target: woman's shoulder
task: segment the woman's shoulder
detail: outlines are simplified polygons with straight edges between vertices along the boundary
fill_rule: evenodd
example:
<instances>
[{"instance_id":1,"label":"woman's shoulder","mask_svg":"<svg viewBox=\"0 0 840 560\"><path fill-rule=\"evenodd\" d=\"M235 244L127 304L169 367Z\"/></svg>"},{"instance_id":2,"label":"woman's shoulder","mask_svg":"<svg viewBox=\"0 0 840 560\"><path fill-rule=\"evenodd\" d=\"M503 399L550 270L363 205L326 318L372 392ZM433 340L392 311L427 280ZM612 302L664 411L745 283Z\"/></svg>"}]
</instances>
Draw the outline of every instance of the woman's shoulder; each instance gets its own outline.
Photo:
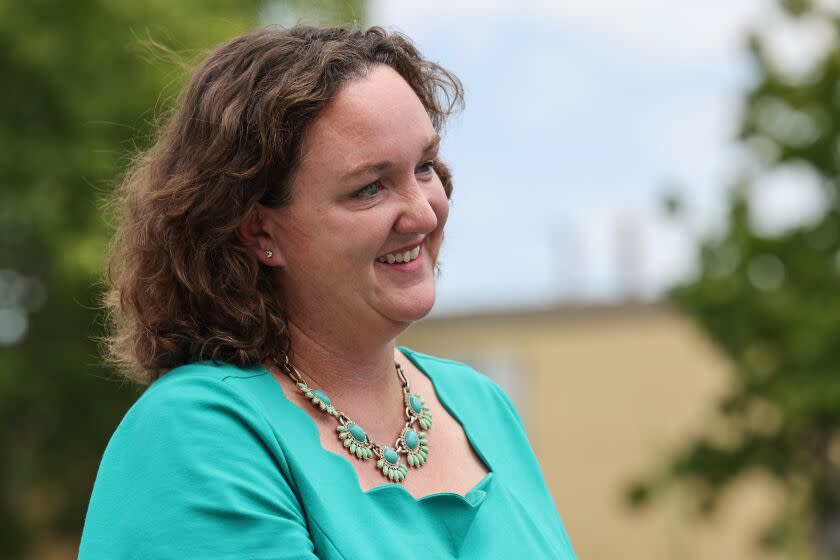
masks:
<instances>
[{"instance_id":1,"label":"woman's shoulder","mask_svg":"<svg viewBox=\"0 0 840 560\"><path fill-rule=\"evenodd\" d=\"M230 379L237 379L262 375L267 371L260 366L243 367L227 362L212 360L204 360L186 363L175 367L167 371L148 387L147 393L152 393L156 391L162 391L173 390L180 386L197 383L212 385L226 382Z\"/></svg>"},{"instance_id":2,"label":"woman's shoulder","mask_svg":"<svg viewBox=\"0 0 840 560\"><path fill-rule=\"evenodd\" d=\"M126 413L112 435L105 452L107 458L122 450L131 453L139 447L156 448L161 452L168 452L190 440L195 441L196 433L214 433L217 440L230 439L234 445L245 443L239 437L243 428L261 439L271 440L271 431L261 407L253 396L236 381L250 379L265 374L257 369L242 368L225 362L202 361L185 364L171 369L151 384Z\"/></svg>"},{"instance_id":3,"label":"woman's shoulder","mask_svg":"<svg viewBox=\"0 0 840 560\"><path fill-rule=\"evenodd\" d=\"M241 390L240 385L233 381L265 376L265 370L257 367L243 368L230 363L209 360L192 362L178 366L169 370L151 384L132 406L126 416L147 413L163 413L174 409L197 408L210 404L224 402L227 406L248 408L252 406L246 393Z\"/></svg>"},{"instance_id":4,"label":"woman's shoulder","mask_svg":"<svg viewBox=\"0 0 840 560\"><path fill-rule=\"evenodd\" d=\"M457 401L470 403L481 409L482 405L493 404L498 409L502 409L506 415L514 417L520 425L521 420L518 412L505 392L494 380L467 363L418 352L400 345L399 350L430 378L437 390Z\"/></svg>"},{"instance_id":5,"label":"woman's shoulder","mask_svg":"<svg viewBox=\"0 0 840 560\"><path fill-rule=\"evenodd\" d=\"M172 369L153 383L126 414L105 449L90 501L80 558L170 558L175 550L183 552L179 557L207 558L257 557L256 549L270 540L278 551L294 540L302 550L312 550L305 531L302 510L288 482L288 466L264 415L249 394L233 381L261 373L224 363L195 362Z\"/></svg>"},{"instance_id":6,"label":"woman's shoulder","mask_svg":"<svg viewBox=\"0 0 840 560\"><path fill-rule=\"evenodd\" d=\"M401 345L398 349L419 369L427 375L438 389L442 387L448 390L452 389L459 392L468 391L489 391L494 392L500 390L499 386L490 378L466 363L455 360L427 354L413 350Z\"/></svg>"},{"instance_id":7,"label":"woman's shoulder","mask_svg":"<svg viewBox=\"0 0 840 560\"><path fill-rule=\"evenodd\" d=\"M398 346L399 350L410 360L423 371L429 375L454 377L461 381L466 381L479 384L495 384L491 379L468 364L463 362L424 353L414 350L404 346Z\"/></svg>"}]
</instances>

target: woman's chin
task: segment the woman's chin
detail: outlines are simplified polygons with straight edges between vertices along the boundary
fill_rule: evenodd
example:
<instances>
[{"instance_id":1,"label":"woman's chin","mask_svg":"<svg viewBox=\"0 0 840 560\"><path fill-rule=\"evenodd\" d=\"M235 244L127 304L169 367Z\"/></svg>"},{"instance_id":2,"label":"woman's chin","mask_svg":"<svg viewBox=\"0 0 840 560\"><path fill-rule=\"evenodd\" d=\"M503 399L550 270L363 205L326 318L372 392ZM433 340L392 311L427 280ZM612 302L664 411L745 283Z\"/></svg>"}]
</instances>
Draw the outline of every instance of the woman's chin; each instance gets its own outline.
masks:
<instances>
[{"instance_id":1,"label":"woman's chin","mask_svg":"<svg viewBox=\"0 0 840 560\"><path fill-rule=\"evenodd\" d=\"M431 311L435 302L435 292L433 287L429 293L424 294L411 298L401 298L400 300L392 302L391 309L387 314L392 320L402 323L409 323L417 321L428 315Z\"/></svg>"}]
</instances>

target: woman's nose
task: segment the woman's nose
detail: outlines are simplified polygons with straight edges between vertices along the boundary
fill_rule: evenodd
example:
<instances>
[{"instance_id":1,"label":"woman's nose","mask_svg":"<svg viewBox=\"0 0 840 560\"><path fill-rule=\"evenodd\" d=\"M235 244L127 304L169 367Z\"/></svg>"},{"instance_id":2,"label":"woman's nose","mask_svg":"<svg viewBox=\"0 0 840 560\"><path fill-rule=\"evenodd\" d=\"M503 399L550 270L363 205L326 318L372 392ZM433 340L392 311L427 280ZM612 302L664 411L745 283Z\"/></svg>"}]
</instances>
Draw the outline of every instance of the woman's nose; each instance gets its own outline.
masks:
<instances>
[{"instance_id":1,"label":"woman's nose","mask_svg":"<svg viewBox=\"0 0 840 560\"><path fill-rule=\"evenodd\" d=\"M438 227L438 217L434 207L434 195L431 191L432 187L420 184L414 180L404 199L402 210L394 228L399 233L430 233Z\"/></svg>"}]
</instances>

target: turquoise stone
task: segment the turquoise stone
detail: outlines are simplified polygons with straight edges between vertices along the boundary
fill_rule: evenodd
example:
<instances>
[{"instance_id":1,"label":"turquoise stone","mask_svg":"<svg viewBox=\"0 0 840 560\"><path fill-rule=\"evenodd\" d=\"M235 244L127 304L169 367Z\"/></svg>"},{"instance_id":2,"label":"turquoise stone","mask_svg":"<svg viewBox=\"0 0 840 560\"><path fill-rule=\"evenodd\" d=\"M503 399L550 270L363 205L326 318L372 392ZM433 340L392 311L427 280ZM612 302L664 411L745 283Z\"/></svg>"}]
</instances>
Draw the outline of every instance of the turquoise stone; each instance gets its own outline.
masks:
<instances>
[{"instance_id":1,"label":"turquoise stone","mask_svg":"<svg viewBox=\"0 0 840 560\"><path fill-rule=\"evenodd\" d=\"M365 431L357 424L354 423L349 425L348 429L353 438L360 442L365 442Z\"/></svg>"},{"instance_id":2,"label":"turquoise stone","mask_svg":"<svg viewBox=\"0 0 840 560\"><path fill-rule=\"evenodd\" d=\"M311 391L319 398L317 399L319 399L326 404L330 404L330 400L328 396L323 392L319 390L316 389Z\"/></svg>"},{"instance_id":3,"label":"turquoise stone","mask_svg":"<svg viewBox=\"0 0 840 560\"><path fill-rule=\"evenodd\" d=\"M419 444L419 438L414 430L407 430L404 435L404 441L406 445L409 449L416 449Z\"/></svg>"},{"instance_id":4,"label":"turquoise stone","mask_svg":"<svg viewBox=\"0 0 840 560\"><path fill-rule=\"evenodd\" d=\"M388 448L384 448L383 455L387 462L393 465L397 463L399 459L398 455L394 449Z\"/></svg>"},{"instance_id":5,"label":"turquoise stone","mask_svg":"<svg viewBox=\"0 0 840 560\"><path fill-rule=\"evenodd\" d=\"M412 410L417 414L421 413L423 406L423 401L419 396L415 395L409 395L409 404Z\"/></svg>"}]
</instances>

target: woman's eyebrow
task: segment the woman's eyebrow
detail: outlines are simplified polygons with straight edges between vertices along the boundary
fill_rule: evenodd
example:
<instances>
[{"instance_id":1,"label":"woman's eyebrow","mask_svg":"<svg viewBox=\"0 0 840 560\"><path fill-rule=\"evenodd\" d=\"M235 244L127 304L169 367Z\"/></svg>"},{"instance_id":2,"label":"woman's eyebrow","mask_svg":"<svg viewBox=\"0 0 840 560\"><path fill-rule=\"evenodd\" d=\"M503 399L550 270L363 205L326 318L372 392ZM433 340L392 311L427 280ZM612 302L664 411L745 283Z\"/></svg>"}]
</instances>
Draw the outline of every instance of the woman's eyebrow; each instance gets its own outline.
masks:
<instances>
[{"instance_id":1,"label":"woman's eyebrow","mask_svg":"<svg viewBox=\"0 0 840 560\"><path fill-rule=\"evenodd\" d=\"M357 177L373 173L380 173L392 166L391 161L380 161L382 162L367 163L357 166L342 176L340 182L348 182ZM441 140L439 134L435 133L432 138L422 152L424 154L434 151L438 148Z\"/></svg>"},{"instance_id":2,"label":"woman's eyebrow","mask_svg":"<svg viewBox=\"0 0 840 560\"><path fill-rule=\"evenodd\" d=\"M371 163L359 165L349 172L343 175L340 179L340 183L348 183L357 177L358 177L370 174L378 174L391 166L390 162L380 162L376 163Z\"/></svg>"},{"instance_id":3,"label":"woman's eyebrow","mask_svg":"<svg viewBox=\"0 0 840 560\"><path fill-rule=\"evenodd\" d=\"M427 153L435 150L439 147L441 140L439 134L435 133L427 146L422 153Z\"/></svg>"}]
</instances>

